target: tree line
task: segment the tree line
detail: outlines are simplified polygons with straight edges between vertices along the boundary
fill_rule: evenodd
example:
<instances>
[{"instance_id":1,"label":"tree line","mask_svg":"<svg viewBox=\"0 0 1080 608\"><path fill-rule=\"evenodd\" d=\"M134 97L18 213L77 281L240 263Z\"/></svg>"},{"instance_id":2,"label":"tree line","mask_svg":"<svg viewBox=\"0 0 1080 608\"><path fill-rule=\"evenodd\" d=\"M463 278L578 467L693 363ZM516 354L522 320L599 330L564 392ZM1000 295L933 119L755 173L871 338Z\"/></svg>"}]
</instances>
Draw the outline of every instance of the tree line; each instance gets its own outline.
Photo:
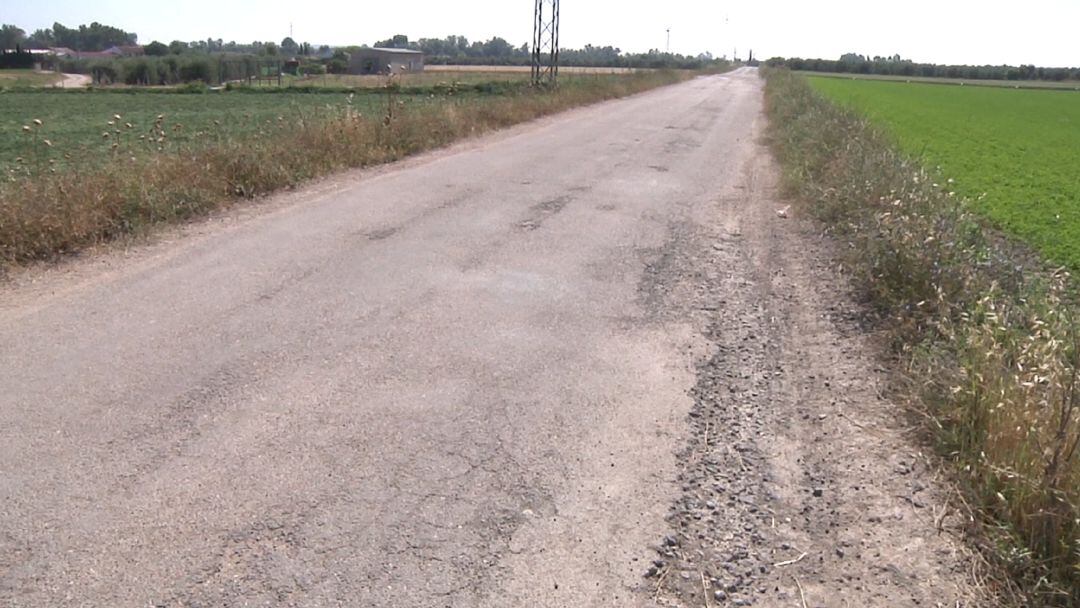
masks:
<instances>
[{"instance_id":1,"label":"tree line","mask_svg":"<svg viewBox=\"0 0 1080 608\"><path fill-rule=\"evenodd\" d=\"M345 71L348 55L369 45L358 45L332 48L325 44L318 47L286 37L279 43L271 41L255 41L248 43L209 38L205 40L188 41L174 40L168 43L155 40L145 45L142 51L149 56L163 57L172 55L241 54L275 57L318 57L328 71ZM498 36L482 41L469 41L465 36L451 35L441 38L421 38L412 42L406 35L398 34L384 40L374 41L372 47L405 48L424 52L428 63L436 64L527 65L531 59L529 43L515 45ZM51 28L39 29L28 35L23 29L11 24L0 25L0 49L67 47L78 52L99 52L115 46L128 46L137 44L138 34L95 22L73 28L55 22ZM664 53L654 49L644 53L627 53L616 47L587 45L580 49L560 49L561 64L575 66L670 68L694 69L708 66L716 60L707 52L696 56Z\"/></svg>"},{"instance_id":2,"label":"tree line","mask_svg":"<svg viewBox=\"0 0 1080 608\"><path fill-rule=\"evenodd\" d=\"M372 46L384 48L400 48L420 51L425 54L425 62L430 64L485 65L528 65L532 59L528 42L517 46L500 37L494 37L487 41L474 41L470 43L465 36L453 35L442 38L422 38L412 42L406 35L398 34L388 39L378 41ZM696 69L706 67L714 62L715 58L708 53L692 56L667 53L654 49L644 53L627 53L616 47L587 45L580 49L560 48L560 64L571 66L661 68Z\"/></svg>"},{"instance_id":3,"label":"tree line","mask_svg":"<svg viewBox=\"0 0 1080 608\"><path fill-rule=\"evenodd\" d=\"M766 61L766 65L773 67L786 67L792 70L817 72L863 74L979 80L1036 80L1053 81L1080 80L1080 68L1049 68L1030 65L1011 66L1007 65L943 65L928 63L917 63L894 55L890 57L870 57L849 52L836 60L774 57Z\"/></svg>"},{"instance_id":4,"label":"tree line","mask_svg":"<svg viewBox=\"0 0 1080 608\"><path fill-rule=\"evenodd\" d=\"M23 29L11 24L3 24L0 28L0 50L11 50L23 48L36 49L63 47L78 51L101 51L116 46L128 46L137 44L137 35L115 27L95 22L88 25L81 25L76 28L69 28L55 22L52 28L39 29L28 35Z\"/></svg>"}]
</instances>

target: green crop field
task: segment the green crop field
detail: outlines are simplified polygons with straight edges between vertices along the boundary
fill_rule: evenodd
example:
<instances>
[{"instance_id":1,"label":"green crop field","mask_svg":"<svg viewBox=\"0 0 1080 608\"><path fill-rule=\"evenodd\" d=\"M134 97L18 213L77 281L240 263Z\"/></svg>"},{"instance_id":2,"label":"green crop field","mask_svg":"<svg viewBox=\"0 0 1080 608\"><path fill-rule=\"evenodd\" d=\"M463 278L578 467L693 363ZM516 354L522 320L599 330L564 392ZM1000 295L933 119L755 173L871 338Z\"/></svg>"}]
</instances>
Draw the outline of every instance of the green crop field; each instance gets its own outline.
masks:
<instances>
[{"instance_id":1,"label":"green crop field","mask_svg":"<svg viewBox=\"0 0 1080 608\"><path fill-rule=\"evenodd\" d=\"M270 92L263 93L221 92L194 94L137 91L70 92L49 91L0 92L0 168L11 168L20 159L42 161L42 157L64 163L66 156L85 164L108 159L114 143L119 140L126 150L152 144L139 137L149 134L160 114L170 147L207 144L269 130L276 124L306 120L342 111L349 106L365 114L377 115L386 112L387 96L378 94L357 94L350 99L346 93ZM425 95L397 95L395 101L406 105L436 103L441 99Z\"/></svg>"},{"instance_id":2,"label":"green crop field","mask_svg":"<svg viewBox=\"0 0 1080 608\"><path fill-rule=\"evenodd\" d=\"M862 112L892 135L902 150L941 172L942 187L972 200L976 209L1002 230L1030 243L1052 261L1080 271L1080 93L1065 91L1007 89L809 77L812 87L828 97Z\"/></svg>"}]
</instances>

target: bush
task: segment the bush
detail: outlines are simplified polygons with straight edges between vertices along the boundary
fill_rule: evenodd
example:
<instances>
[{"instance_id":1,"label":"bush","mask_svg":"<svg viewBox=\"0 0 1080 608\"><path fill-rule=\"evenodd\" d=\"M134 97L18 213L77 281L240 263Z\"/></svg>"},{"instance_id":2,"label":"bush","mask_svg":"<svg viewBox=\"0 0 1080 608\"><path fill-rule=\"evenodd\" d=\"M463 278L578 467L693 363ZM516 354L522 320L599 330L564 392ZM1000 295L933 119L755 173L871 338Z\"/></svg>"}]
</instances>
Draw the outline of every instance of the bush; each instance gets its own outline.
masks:
<instances>
[{"instance_id":1,"label":"bush","mask_svg":"<svg viewBox=\"0 0 1080 608\"><path fill-rule=\"evenodd\" d=\"M18 50L14 51L0 50L0 69L33 69L35 62L34 56L31 53Z\"/></svg>"},{"instance_id":2,"label":"bush","mask_svg":"<svg viewBox=\"0 0 1080 608\"><path fill-rule=\"evenodd\" d=\"M193 57L188 59L179 66L179 81L188 83L198 81L209 84L213 83L217 81L216 74L217 76L216 64L207 58L199 57Z\"/></svg>"}]
</instances>

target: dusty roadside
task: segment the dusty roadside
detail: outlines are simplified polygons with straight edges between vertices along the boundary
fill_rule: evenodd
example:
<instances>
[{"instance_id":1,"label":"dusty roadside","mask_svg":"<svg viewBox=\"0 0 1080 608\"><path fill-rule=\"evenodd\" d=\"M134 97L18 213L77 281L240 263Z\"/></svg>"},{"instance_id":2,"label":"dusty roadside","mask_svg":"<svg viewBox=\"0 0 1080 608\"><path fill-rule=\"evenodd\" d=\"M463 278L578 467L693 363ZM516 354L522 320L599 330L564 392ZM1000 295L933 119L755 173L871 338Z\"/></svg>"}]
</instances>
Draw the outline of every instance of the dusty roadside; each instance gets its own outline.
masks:
<instances>
[{"instance_id":1,"label":"dusty roadside","mask_svg":"<svg viewBox=\"0 0 1080 608\"><path fill-rule=\"evenodd\" d=\"M923 454L901 408L882 394L887 381L872 340L858 322L861 312L836 265L834 245L818 233L813 222L777 199L776 170L766 148L760 145L741 171L743 180L719 195L715 211L720 220L713 231L681 230L651 275L658 282L643 289L657 309L693 318L715 344L714 354L699 365L690 422L694 434L680 457L681 494L669 512L670 534L657 540L655 561L647 572L643 592L661 606L987 606L972 572L973 560L958 531L963 522L930 460Z\"/></svg>"}]
</instances>

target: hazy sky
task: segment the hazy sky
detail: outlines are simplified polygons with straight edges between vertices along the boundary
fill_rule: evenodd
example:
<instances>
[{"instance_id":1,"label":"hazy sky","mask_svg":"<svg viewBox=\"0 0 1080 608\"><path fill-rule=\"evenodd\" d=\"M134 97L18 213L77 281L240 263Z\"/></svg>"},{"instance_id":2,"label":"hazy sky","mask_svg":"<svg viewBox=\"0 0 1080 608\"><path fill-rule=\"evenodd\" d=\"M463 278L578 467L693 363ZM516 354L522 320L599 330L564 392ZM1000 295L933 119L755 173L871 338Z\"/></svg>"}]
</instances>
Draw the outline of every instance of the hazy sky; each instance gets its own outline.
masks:
<instances>
[{"instance_id":1,"label":"hazy sky","mask_svg":"<svg viewBox=\"0 0 1080 608\"><path fill-rule=\"evenodd\" d=\"M632 52L665 47L665 29L671 27L671 50L678 53L731 55L736 47L743 58L750 48L761 59L776 55L834 58L849 51L872 55L896 54L919 61L943 63L1034 64L1048 66L1080 66L1080 0L981 1L925 0L876 1L872 0L774 0L770 2L739 1L665 0L650 3L619 0L562 0L561 46L612 45ZM97 21L138 33L140 42L222 38L226 41L279 40L288 35L291 21L296 41L337 45L370 43L399 32L414 38L462 34L471 40L502 36L517 46L530 40L534 0L415 0L400 4L386 0L301 2L280 0L241 2L226 0L183 0L176 2L121 0L39 0L31 2L5 0L0 22L13 23L29 31L59 22L69 27Z\"/></svg>"}]
</instances>

